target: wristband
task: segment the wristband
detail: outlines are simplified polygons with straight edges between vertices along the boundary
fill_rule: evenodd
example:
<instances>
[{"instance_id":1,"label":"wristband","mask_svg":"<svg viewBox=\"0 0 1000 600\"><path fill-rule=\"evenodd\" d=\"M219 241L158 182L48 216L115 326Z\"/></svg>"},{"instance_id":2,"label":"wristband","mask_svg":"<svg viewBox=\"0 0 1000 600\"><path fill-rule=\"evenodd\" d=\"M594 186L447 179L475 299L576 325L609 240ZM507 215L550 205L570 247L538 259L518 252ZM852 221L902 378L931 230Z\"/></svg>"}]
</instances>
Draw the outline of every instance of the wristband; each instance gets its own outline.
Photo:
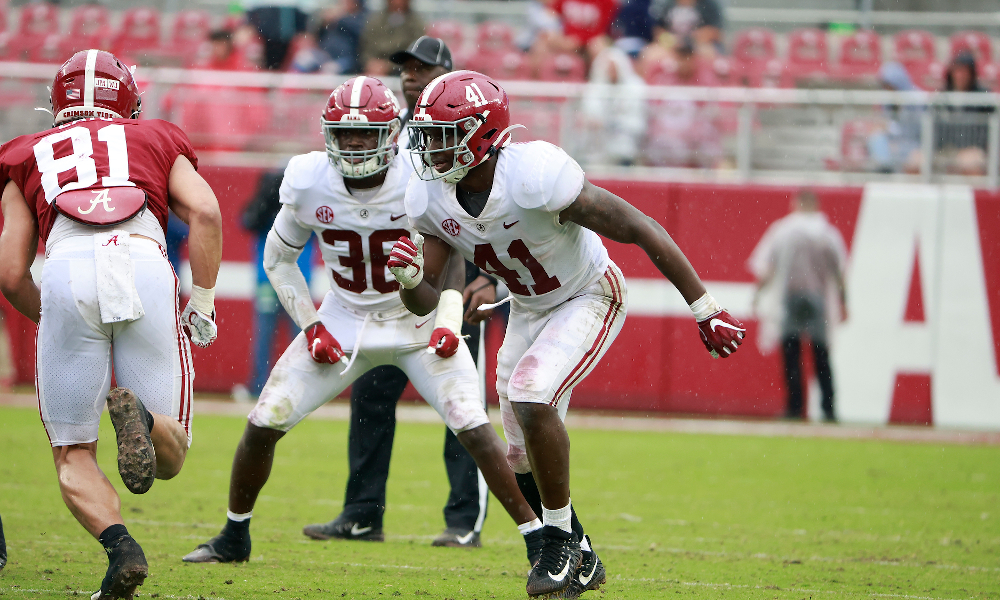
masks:
<instances>
[{"instance_id":1,"label":"wristband","mask_svg":"<svg viewBox=\"0 0 1000 600\"><path fill-rule=\"evenodd\" d=\"M463 313L463 300L462 293L456 290L451 289L447 289L441 292L439 299L435 321L435 329L443 327L448 329L456 335L460 335Z\"/></svg>"},{"instance_id":2,"label":"wristband","mask_svg":"<svg viewBox=\"0 0 1000 600\"><path fill-rule=\"evenodd\" d=\"M214 306L215 288L208 289L193 285L190 298L188 304L192 309L205 315L213 316L214 310Z\"/></svg>"},{"instance_id":3,"label":"wristband","mask_svg":"<svg viewBox=\"0 0 1000 600\"><path fill-rule=\"evenodd\" d=\"M709 318L723 309L712 296L707 292L701 297L689 305L694 315L697 322L701 322Z\"/></svg>"}]
</instances>

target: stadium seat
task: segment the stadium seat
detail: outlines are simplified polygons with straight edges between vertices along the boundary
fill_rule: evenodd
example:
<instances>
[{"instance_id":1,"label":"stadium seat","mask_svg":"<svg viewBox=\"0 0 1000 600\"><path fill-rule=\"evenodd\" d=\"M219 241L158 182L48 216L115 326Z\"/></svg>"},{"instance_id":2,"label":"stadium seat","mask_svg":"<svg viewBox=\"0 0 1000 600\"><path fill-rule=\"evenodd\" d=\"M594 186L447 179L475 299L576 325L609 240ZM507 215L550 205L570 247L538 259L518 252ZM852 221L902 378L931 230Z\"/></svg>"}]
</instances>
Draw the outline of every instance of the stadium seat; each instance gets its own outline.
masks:
<instances>
[{"instance_id":1,"label":"stadium seat","mask_svg":"<svg viewBox=\"0 0 1000 600\"><path fill-rule=\"evenodd\" d=\"M518 50L515 49L492 53L480 53L472 56L466 68L483 73L495 79L502 80L524 80L531 79L532 68L525 54Z\"/></svg>"},{"instance_id":2,"label":"stadium seat","mask_svg":"<svg viewBox=\"0 0 1000 600\"><path fill-rule=\"evenodd\" d=\"M196 148L211 150L244 150L269 129L274 108L265 92L241 90L194 89L187 88L180 93L170 120L180 126L187 134Z\"/></svg>"},{"instance_id":3,"label":"stadium seat","mask_svg":"<svg viewBox=\"0 0 1000 600\"><path fill-rule=\"evenodd\" d=\"M901 63L909 69L911 65L926 64L936 60L935 39L934 35L924 30L907 30L897 33L893 37L895 60Z\"/></svg>"},{"instance_id":4,"label":"stadium seat","mask_svg":"<svg viewBox=\"0 0 1000 600\"><path fill-rule=\"evenodd\" d=\"M49 34L59 34L58 11L55 5L47 3L25 5L21 11L18 30L11 38L9 46L10 57L15 60L29 60L32 52L44 43Z\"/></svg>"},{"instance_id":5,"label":"stadium seat","mask_svg":"<svg viewBox=\"0 0 1000 600\"><path fill-rule=\"evenodd\" d=\"M476 32L475 45L480 52L498 53L513 49L514 29L506 23L498 21L485 21L477 27Z\"/></svg>"},{"instance_id":6,"label":"stadium seat","mask_svg":"<svg viewBox=\"0 0 1000 600\"><path fill-rule=\"evenodd\" d=\"M737 32L733 44L732 56L734 61L743 65L763 64L776 57L774 32L765 28L750 28Z\"/></svg>"},{"instance_id":7,"label":"stadium seat","mask_svg":"<svg viewBox=\"0 0 1000 600\"><path fill-rule=\"evenodd\" d=\"M141 60L150 54L157 55L160 48L160 13L155 9L148 7L131 8L125 11L121 26L111 45L113 53L127 55Z\"/></svg>"},{"instance_id":8,"label":"stadium seat","mask_svg":"<svg viewBox=\"0 0 1000 600\"><path fill-rule=\"evenodd\" d=\"M975 57L977 63L988 63L992 62L992 44L989 36L983 32L970 30L958 32L952 35L950 39L950 59L952 59L961 52L966 51L971 52Z\"/></svg>"},{"instance_id":9,"label":"stadium seat","mask_svg":"<svg viewBox=\"0 0 1000 600\"><path fill-rule=\"evenodd\" d=\"M947 67L942 63L936 60L925 63L915 63L908 66L907 69L914 84L921 89L927 91L933 91L943 89L945 71Z\"/></svg>"},{"instance_id":10,"label":"stadium seat","mask_svg":"<svg viewBox=\"0 0 1000 600\"><path fill-rule=\"evenodd\" d=\"M106 7L95 4L87 4L75 8L72 13L69 34L64 42L64 48L70 53L85 49L100 48L105 46L111 34L110 21L110 13Z\"/></svg>"},{"instance_id":11,"label":"stadium seat","mask_svg":"<svg viewBox=\"0 0 1000 600\"><path fill-rule=\"evenodd\" d=\"M69 39L65 36L59 33L53 33L48 35L43 39L42 43L34 46L29 51L28 56L28 60L32 62L49 63L60 64L69 58L75 50L69 50L68 45Z\"/></svg>"},{"instance_id":12,"label":"stadium seat","mask_svg":"<svg viewBox=\"0 0 1000 600\"><path fill-rule=\"evenodd\" d=\"M192 64L201 49L202 45L206 43L210 27L210 16L207 12L199 10L187 10L177 13L173 22L170 39L164 47L164 52L177 57L186 65Z\"/></svg>"},{"instance_id":13,"label":"stadium seat","mask_svg":"<svg viewBox=\"0 0 1000 600\"><path fill-rule=\"evenodd\" d=\"M829 53L826 34L823 30L812 28L792 30L788 38L788 46L787 69L789 74L793 79L816 78L826 77L829 70Z\"/></svg>"},{"instance_id":14,"label":"stadium seat","mask_svg":"<svg viewBox=\"0 0 1000 600\"><path fill-rule=\"evenodd\" d=\"M856 79L875 76L881 65L881 41L877 34L869 30L861 30L843 38L840 44L840 50L836 64L832 74L839 79Z\"/></svg>"},{"instance_id":15,"label":"stadium seat","mask_svg":"<svg viewBox=\"0 0 1000 600\"><path fill-rule=\"evenodd\" d=\"M989 91L996 92L1000 91L1000 65L996 63L983 63L977 65L978 77L978 81L981 87Z\"/></svg>"},{"instance_id":16,"label":"stadium seat","mask_svg":"<svg viewBox=\"0 0 1000 600\"><path fill-rule=\"evenodd\" d=\"M576 82L582 82L586 80L586 65L582 57L576 54L568 53L560 53L547 56L542 60L539 69L539 79L547 81Z\"/></svg>"},{"instance_id":17,"label":"stadium seat","mask_svg":"<svg viewBox=\"0 0 1000 600\"><path fill-rule=\"evenodd\" d=\"M787 88L794 87L794 81L786 63L778 58L774 58L762 64L750 65L743 65L737 73L737 80L743 85L756 88Z\"/></svg>"},{"instance_id":18,"label":"stadium seat","mask_svg":"<svg viewBox=\"0 0 1000 600\"><path fill-rule=\"evenodd\" d=\"M714 76L714 85L729 87L738 86L737 72L735 63L731 58L724 56L717 56L709 62L708 66Z\"/></svg>"},{"instance_id":19,"label":"stadium seat","mask_svg":"<svg viewBox=\"0 0 1000 600\"><path fill-rule=\"evenodd\" d=\"M449 47L453 54L463 49L466 39L465 25L457 21L443 20L430 23L426 29L427 35L433 37L442 39Z\"/></svg>"},{"instance_id":20,"label":"stadium seat","mask_svg":"<svg viewBox=\"0 0 1000 600\"><path fill-rule=\"evenodd\" d=\"M524 125L526 129L518 130L514 133L515 140L519 142L526 141L543 140L558 145L560 141L560 127L561 119L560 104L556 102L532 101L519 100L510 103L511 123Z\"/></svg>"}]
</instances>

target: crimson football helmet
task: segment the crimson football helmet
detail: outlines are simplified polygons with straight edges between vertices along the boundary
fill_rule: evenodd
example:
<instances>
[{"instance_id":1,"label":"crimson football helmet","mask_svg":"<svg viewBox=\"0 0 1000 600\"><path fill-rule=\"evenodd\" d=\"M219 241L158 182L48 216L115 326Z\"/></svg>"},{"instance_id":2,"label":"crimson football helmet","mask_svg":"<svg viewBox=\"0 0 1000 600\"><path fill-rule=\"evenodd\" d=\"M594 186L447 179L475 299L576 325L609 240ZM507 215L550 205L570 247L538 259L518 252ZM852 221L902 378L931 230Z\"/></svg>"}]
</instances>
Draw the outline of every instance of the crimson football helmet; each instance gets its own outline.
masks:
<instances>
[{"instance_id":1,"label":"crimson football helmet","mask_svg":"<svg viewBox=\"0 0 1000 600\"><path fill-rule=\"evenodd\" d=\"M440 76L429 83L420 94L412 117L409 123L411 159L420 178L427 181L441 179L451 184L460 181L470 169L486 161L511 141L511 130L522 125L510 125L509 101L505 91L491 78L475 71L454 71ZM451 164L447 165L447 156L441 160L440 154L453 151Z\"/></svg>"},{"instance_id":2,"label":"crimson football helmet","mask_svg":"<svg viewBox=\"0 0 1000 600\"><path fill-rule=\"evenodd\" d=\"M322 127L326 143L327 154L331 163L344 177L353 179L367 177L387 169L396 152L396 143L401 129L400 106L394 93L375 77L359 76L348 80L335 89L330 96L322 117ZM338 132L360 129L375 130L379 133L375 149L352 150L341 148L337 136Z\"/></svg>"},{"instance_id":3,"label":"crimson football helmet","mask_svg":"<svg viewBox=\"0 0 1000 600\"><path fill-rule=\"evenodd\" d=\"M77 52L59 68L52 85L50 98L55 125L78 118L137 118L141 110L140 94L133 78L132 71L112 54L106 51L91 49Z\"/></svg>"}]
</instances>

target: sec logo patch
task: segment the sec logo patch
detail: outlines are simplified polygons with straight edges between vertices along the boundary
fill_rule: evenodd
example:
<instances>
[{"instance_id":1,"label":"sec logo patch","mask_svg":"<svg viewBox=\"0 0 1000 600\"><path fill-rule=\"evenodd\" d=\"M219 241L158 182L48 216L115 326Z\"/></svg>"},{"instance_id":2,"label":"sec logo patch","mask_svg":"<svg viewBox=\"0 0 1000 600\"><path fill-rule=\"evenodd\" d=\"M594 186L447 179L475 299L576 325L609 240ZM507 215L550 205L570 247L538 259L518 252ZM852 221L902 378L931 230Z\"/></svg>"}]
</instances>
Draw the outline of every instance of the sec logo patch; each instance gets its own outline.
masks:
<instances>
[{"instance_id":1,"label":"sec logo patch","mask_svg":"<svg viewBox=\"0 0 1000 600\"><path fill-rule=\"evenodd\" d=\"M458 236L461 231L461 227L459 223L453 219L450 218L442 222L442 226L443 230L452 236Z\"/></svg>"},{"instance_id":2,"label":"sec logo patch","mask_svg":"<svg viewBox=\"0 0 1000 600\"><path fill-rule=\"evenodd\" d=\"M334 213L332 209L328 206L322 206L317 209L315 214L318 221L322 223L327 224L331 223L334 219Z\"/></svg>"}]
</instances>

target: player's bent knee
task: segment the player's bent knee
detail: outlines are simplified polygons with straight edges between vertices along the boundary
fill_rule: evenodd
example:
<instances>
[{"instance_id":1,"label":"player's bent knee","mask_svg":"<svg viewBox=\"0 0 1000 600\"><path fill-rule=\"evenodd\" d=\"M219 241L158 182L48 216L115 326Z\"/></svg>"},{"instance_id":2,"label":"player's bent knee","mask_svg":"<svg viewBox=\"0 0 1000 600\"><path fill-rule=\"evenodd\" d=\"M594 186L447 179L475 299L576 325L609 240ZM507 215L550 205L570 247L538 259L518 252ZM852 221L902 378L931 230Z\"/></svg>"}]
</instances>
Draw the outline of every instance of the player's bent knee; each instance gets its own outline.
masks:
<instances>
[{"instance_id":1,"label":"player's bent knee","mask_svg":"<svg viewBox=\"0 0 1000 600\"><path fill-rule=\"evenodd\" d=\"M525 449L522 447L512 445L508 445L506 457L509 465L514 472L518 474L525 474L531 472L531 467Z\"/></svg>"}]
</instances>

